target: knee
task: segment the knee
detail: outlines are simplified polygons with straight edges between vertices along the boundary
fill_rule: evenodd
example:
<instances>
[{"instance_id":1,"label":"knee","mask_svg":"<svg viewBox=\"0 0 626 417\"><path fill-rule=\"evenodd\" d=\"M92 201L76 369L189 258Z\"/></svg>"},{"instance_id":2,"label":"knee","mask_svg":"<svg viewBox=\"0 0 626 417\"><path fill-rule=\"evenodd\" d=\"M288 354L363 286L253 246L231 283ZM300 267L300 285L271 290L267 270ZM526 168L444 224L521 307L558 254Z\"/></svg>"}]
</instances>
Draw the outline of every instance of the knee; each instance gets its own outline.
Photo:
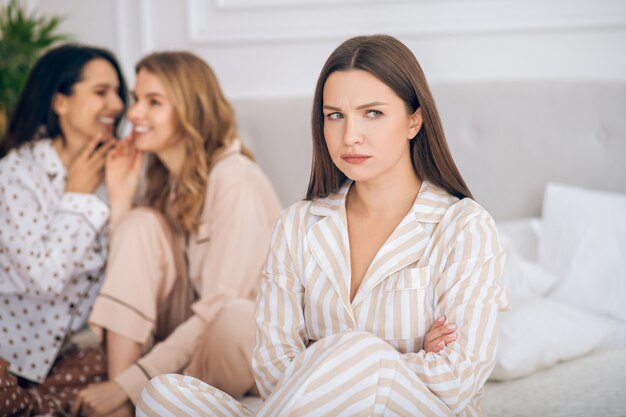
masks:
<instances>
[{"instance_id":1,"label":"knee","mask_svg":"<svg viewBox=\"0 0 626 417\"><path fill-rule=\"evenodd\" d=\"M144 387L136 404L137 410L142 410L144 413L148 410L152 410L155 404L160 403L163 398L167 398L171 395L167 394L176 386L181 384L177 379L184 378L180 375L174 374L164 374L152 378Z\"/></svg>"},{"instance_id":2,"label":"knee","mask_svg":"<svg viewBox=\"0 0 626 417\"><path fill-rule=\"evenodd\" d=\"M234 299L227 302L208 329L207 330L205 341L212 352L219 355L233 353L242 349L251 351L254 340L255 331L254 310L255 305L253 301L246 299Z\"/></svg>"},{"instance_id":3,"label":"knee","mask_svg":"<svg viewBox=\"0 0 626 417\"><path fill-rule=\"evenodd\" d=\"M164 227L167 225L167 221L162 213L155 209L146 207L141 207L139 208L135 208L127 212L116 227L113 236L121 236L132 235L148 231L157 230Z\"/></svg>"}]
</instances>

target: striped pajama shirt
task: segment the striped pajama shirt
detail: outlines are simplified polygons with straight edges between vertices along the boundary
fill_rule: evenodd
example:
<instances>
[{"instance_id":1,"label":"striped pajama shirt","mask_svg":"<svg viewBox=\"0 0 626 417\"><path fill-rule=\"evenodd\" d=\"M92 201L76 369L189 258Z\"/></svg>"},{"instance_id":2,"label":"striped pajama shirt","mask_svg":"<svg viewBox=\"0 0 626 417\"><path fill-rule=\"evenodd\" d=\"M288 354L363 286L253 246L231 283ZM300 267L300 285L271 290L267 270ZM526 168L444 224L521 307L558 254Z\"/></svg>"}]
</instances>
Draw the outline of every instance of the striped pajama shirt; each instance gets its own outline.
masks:
<instances>
[{"instance_id":1,"label":"striped pajama shirt","mask_svg":"<svg viewBox=\"0 0 626 417\"><path fill-rule=\"evenodd\" d=\"M296 203L281 214L274 231L256 309L257 338L252 360L256 382L264 402L260 410L252 412L232 398L199 381L173 375L156 377L144 391L137 409L139 415L298 416L420 416L481 416L480 399L482 388L495 362L498 327L498 312L508 307L506 294L498 280L503 267L504 255L493 220L483 208L470 199L460 200L425 180L412 207L376 254L351 303L350 298L350 258L344 200L352 182L347 182L338 192L326 198ZM457 339L437 353L423 351L424 335L440 315L457 325Z\"/></svg>"}]
</instances>

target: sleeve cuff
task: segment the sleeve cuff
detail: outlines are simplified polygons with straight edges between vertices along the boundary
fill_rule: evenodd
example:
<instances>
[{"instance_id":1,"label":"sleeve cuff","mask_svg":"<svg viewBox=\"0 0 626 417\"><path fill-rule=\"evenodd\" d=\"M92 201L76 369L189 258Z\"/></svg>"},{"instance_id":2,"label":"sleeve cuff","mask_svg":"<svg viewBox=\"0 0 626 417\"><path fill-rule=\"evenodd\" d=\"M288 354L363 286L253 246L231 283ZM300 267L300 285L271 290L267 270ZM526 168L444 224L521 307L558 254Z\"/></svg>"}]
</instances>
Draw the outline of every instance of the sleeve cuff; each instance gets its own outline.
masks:
<instances>
[{"instance_id":1,"label":"sleeve cuff","mask_svg":"<svg viewBox=\"0 0 626 417\"><path fill-rule=\"evenodd\" d=\"M126 393L133 404L136 404L140 397L141 392L148 383L151 377L137 364L133 364L133 365L117 376L114 380Z\"/></svg>"},{"instance_id":2,"label":"sleeve cuff","mask_svg":"<svg viewBox=\"0 0 626 417\"><path fill-rule=\"evenodd\" d=\"M82 193L65 193L62 197L57 211L82 216L95 231L99 232L103 226L109 220L110 211L109 207L98 197L94 194Z\"/></svg>"}]
</instances>

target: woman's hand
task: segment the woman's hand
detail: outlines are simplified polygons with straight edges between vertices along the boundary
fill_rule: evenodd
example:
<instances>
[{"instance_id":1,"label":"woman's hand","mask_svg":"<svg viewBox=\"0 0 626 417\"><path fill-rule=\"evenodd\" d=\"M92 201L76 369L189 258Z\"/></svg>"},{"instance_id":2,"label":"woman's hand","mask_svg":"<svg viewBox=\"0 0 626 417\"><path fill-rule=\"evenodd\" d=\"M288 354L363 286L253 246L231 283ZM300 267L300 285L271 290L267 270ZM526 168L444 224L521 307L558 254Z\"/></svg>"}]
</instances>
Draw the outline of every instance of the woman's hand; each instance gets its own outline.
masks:
<instances>
[{"instance_id":1,"label":"woman's hand","mask_svg":"<svg viewBox=\"0 0 626 417\"><path fill-rule=\"evenodd\" d=\"M441 350L448 344L456 340L456 325L452 324L446 325L446 317L441 317L435 321L425 336L424 341L424 350L427 352L431 352L435 353Z\"/></svg>"},{"instance_id":2,"label":"woman's hand","mask_svg":"<svg viewBox=\"0 0 626 417\"><path fill-rule=\"evenodd\" d=\"M111 138L104 138L100 132L92 139L71 163L68 167L67 172L66 192L87 193L93 193L102 181L103 177L103 170L107 153L115 145L115 141Z\"/></svg>"},{"instance_id":3,"label":"woman's hand","mask_svg":"<svg viewBox=\"0 0 626 417\"><path fill-rule=\"evenodd\" d=\"M133 199L138 187L143 153L139 151L135 148L133 138L130 136L118 142L113 150L107 155L105 177L111 211L110 223L113 228L127 211L131 208Z\"/></svg>"},{"instance_id":4,"label":"woman's hand","mask_svg":"<svg viewBox=\"0 0 626 417\"><path fill-rule=\"evenodd\" d=\"M108 381L101 383L90 385L79 393L73 403L70 411L72 416L83 416L94 417L105 416L115 412L116 414L121 413L123 416L131 403L127 395L118 384L113 381Z\"/></svg>"},{"instance_id":5,"label":"woman's hand","mask_svg":"<svg viewBox=\"0 0 626 417\"><path fill-rule=\"evenodd\" d=\"M115 145L114 149L109 152L106 158L106 168L105 175L108 194L110 201L128 200L131 201L138 187L143 152L138 151L135 147L133 138L130 136L122 140L118 141Z\"/></svg>"}]
</instances>

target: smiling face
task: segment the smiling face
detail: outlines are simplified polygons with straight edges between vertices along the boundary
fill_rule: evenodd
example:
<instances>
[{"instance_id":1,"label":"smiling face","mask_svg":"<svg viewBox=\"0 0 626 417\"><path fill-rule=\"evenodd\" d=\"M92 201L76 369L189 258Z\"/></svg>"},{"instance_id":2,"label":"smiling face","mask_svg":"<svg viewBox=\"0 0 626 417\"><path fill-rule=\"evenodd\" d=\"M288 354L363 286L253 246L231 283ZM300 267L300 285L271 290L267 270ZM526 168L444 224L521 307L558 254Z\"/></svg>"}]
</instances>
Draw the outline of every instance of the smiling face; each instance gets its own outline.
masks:
<instances>
[{"instance_id":1,"label":"smiling face","mask_svg":"<svg viewBox=\"0 0 626 417\"><path fill-rule=\"evenodd\" d=\"M79 140L85 143L89 140L99 131L103 131L108 134L112 134L115 120L123 111L124 105L118 94L120 81L114 67L104 59L93 59L85 64L81 72L81 79L73 85L71 93L67 96L57 92L54 98L53 107L59 119L59 123L64 136L70 140Z\"/></svg>"},{"instance_id":2,"label":"smiling face","mask_svg":"<svg viewBox=\"0 0 626 417\"><path fill-rule=\"evenodd\" d=\"M135 146L142 151L158 154L165 153L172 149L182 146L181 136L177 134L177 125L174 107L162 83L158 77L145 69L141 69L137 75L135 87L133 94L134 102L130 108L128 114L129 118L133 125L133 133L135 140Z\"/></svg>"},{"instance_id":3,"label":"smiling face","mask_svg":"<svg viewBox=\"0 0 626 417\"><path fill-rule=\"evenodd\" d=\"M407 169L412 170L409 142L418 132L422 122L421 113L419 109L413 114L408 114L406 105L394 91L370 73L362 70L335 71L326 80L323 91L324 136L329 153L335 165L350 179L359 182L381 179L401 173L405 174Z\"/></svg>"}]
</instances>

